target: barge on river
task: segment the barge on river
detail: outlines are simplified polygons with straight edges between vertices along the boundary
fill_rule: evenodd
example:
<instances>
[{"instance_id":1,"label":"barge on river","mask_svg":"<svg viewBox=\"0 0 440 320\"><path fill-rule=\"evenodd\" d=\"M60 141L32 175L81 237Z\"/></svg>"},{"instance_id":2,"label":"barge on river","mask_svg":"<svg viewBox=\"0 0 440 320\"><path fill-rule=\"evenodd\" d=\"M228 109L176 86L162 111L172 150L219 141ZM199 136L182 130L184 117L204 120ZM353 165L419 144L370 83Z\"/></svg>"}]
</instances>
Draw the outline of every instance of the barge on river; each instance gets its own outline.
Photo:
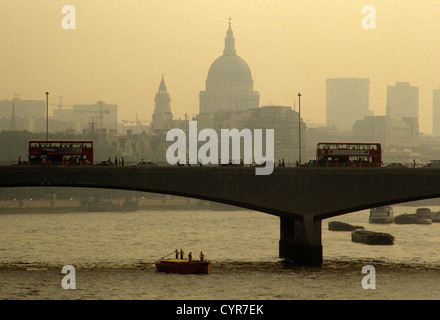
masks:
<instances>
[{"instance_id":1,"label":"barge on river","mask_svg":"<svg viewBox=\"0 0 440 320\"><path fill-rule=\"evenodd\" d=\"M393 245L394 243L394 236L391 235L387 233L377 232L366 230L356 230L351 233L352 239L353 242L357 242L366 244L371 245Z\"/></svg>"},{"instance_id":2,"label":"barge on river","mask_svg":"<svg viewBox=\"0 0 440 320\"><path fill-rule=\"evenodd\" d=\"M161 260L154 262L158 271L169 273L192 274L206 274L210 273L211 263L210 261L205 261L193 260L191 261L187 259L161 259Z\"/></svg>"},{"instance_id":3,"label":"barge on river","mask_svg":"<svg viewBox=\"0 0 440 320\"><path fill-rule=\"evenodd\" d=\"M344 222L336 221L332 221L328 223L328 229L332 231L353 231L359 229L364 229L364 227L362 226L352 225Z\"/></svg>"},{"instance_id":4,"label":"barge on river","mask_svg":"<svg viewBox=\"0 0 440 320\"><path fill-rule=\"evenodd\" d=\"M418 208L415 214L404 214L400 215L395 218L395 223L398 224L430 224L432 223L431 216L431 210L428 208Z\"/></svg>"}]
</instances>

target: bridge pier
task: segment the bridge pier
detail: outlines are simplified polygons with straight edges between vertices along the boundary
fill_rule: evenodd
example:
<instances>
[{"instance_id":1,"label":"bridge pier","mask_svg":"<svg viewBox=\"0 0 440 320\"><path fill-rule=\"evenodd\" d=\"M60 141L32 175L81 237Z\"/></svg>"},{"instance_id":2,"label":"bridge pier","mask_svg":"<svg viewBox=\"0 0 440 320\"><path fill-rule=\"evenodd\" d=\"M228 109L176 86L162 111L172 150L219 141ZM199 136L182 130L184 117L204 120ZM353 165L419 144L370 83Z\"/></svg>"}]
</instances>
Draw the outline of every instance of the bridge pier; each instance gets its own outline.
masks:
<instances>
[{"instance_id":1,"label":"bridge pier","mask_svg":"<svg viewBox=\"0 0 440 320\"><path fill-rule=\"evenodd\" d=\"M312 215L304 215L302 220L298 220L286 217L280 217L280 230L279 253L279 258L284 258L296 264L303 265L321 265L323 261L321 226L322 220L314 221Z\"/></svg>"}]
</instances>

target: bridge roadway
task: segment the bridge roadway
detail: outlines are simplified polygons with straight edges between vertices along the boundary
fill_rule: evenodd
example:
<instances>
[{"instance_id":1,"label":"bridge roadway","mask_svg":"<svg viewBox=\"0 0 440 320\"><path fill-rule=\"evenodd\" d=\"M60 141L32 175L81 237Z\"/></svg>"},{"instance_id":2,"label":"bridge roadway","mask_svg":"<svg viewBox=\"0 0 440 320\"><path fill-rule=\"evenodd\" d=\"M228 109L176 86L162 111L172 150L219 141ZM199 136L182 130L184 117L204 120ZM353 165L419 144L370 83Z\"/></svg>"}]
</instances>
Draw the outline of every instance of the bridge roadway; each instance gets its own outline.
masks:
<instances>
[{"instance_id":1,"label":"bridge roadway","mask_svg":"<svg viewBox=\"0 0 440 320\"><path fill-rule=\"evenodd\" d=\"M171 166L147 167L50 167L28 166L0 166L0 187L14 187L37 186L107 188L143 191L189 197L229 204L275 215L280 217L280 229L279 256L300 264L317 265L322 264L322 248L321 227L323 219L382 205L440 197L440 169L420 168L276 168L271 175L255 175L255 167L200 167L196 166L186 167Z\"/></svg>"}]
</instances>

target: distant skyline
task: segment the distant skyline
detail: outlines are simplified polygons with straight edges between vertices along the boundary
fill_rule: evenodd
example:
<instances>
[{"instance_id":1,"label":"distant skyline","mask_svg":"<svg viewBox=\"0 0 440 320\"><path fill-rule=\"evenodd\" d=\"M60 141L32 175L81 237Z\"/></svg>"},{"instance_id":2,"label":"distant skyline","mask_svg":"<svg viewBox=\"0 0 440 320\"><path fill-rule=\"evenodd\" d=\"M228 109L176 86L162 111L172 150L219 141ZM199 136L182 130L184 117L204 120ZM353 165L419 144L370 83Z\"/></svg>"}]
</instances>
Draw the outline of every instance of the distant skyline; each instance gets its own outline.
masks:
<instances>
[{"instance_id":1,"label":"distant skyline","mask_svg":"<svg viewBox=\"0 0 440 320\"><path fill-rule=\"evenodd\" d=\"M237 54L249 64L254 82L254 89L260 93L260 105L298 105L297 93L301 92L301 114L305 121L326 124L326 78L370 78L370 109L377 115L386 115L387 87L399 82L407 82L419 88L419 120L421 132L432 133L432 120L433 90L440 88L440 0L378 0L374 1L346 0L243 0L239 1L227 0L116 0L108 1L86 0L0 0L0 31L2 47L0 55L0 99L10 99L19 92L22 99L45 100L45 91L50 92L50 103L55 109L61 95L65 105L95 103L99 100L118 105L119 120L130 119L150 120L154 110L154 101L163 73L171 99L171 110L175 118L196 115L199 110L199 93L204 89L208 70L213 61L222 54L229 18L231 16ZM76 30L66 30L61 26L63 5L72 5L76 10ZM374 6L376 13L376 29L364 30L361 24L365 16L361 9L367 5Z\"/></svg>"}]
</instances>

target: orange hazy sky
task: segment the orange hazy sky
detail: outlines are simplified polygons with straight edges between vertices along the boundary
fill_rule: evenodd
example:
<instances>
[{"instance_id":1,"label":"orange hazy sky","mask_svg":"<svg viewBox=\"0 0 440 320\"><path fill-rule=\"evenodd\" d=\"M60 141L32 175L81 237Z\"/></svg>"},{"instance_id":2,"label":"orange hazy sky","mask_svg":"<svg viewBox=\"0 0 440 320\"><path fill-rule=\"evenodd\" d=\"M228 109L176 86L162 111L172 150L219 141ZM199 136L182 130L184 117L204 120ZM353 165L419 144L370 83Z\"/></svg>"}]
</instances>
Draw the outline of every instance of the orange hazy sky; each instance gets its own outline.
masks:
<instances>
[{"instance_id":1,"label":"orange hazy sky","mask_svg":"<svg viewBox=\"0 0 440 320\"><path fill-rule=\"evenodd\" d=\"M99 100L119 105L119 120L130 119L150 120L154 109L154 99L163 73L171 98L171 107L175 118L198 114L199 107L199 92L204 89L208 70L213 61L222 54L229 16L231 17L237 52L251 67L255 90L260 92L260 105L293 105L298 92L302 92L301 111L304 119L313 123L325 123L325 79L336 77L364 77L370 79L370 108L377 115L385 114L387 86L400 82L408 82L419 87L419 114L421 132L432 133L432 94L440 85L440 0L434 0L215 0L0 0L0 99L10 99L18 92L22 99L45 99L45 91L50 92L50 104L57 105L61 95L65 105L93 103ZM76 9L76 30L62 29L62 7L70 4ZM361 10L368 4L376 9L376 30L363 30L361 23L365 16Z\"/></svg>"}]
</instances>

